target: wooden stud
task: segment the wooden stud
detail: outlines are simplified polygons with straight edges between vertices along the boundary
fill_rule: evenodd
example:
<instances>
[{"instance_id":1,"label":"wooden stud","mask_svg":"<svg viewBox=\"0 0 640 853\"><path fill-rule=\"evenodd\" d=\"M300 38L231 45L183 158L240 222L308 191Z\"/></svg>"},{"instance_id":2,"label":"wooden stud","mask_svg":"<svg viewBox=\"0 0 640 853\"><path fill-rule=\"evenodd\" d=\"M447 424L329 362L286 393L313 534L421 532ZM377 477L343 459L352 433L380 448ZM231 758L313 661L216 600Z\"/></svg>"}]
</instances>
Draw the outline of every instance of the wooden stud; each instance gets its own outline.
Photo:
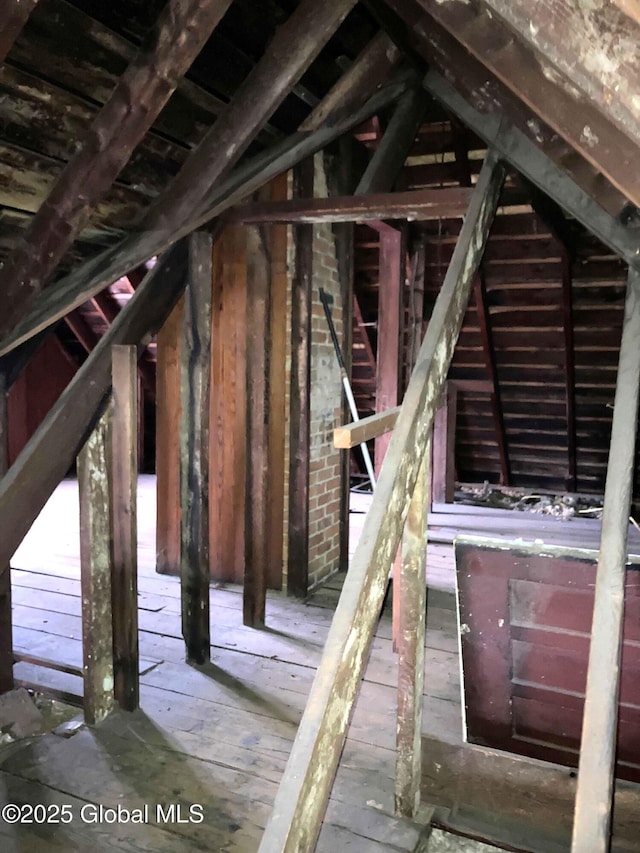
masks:
<instances>
[{"instance_id":1,"label":"wooden stud","mask_svg":"<svg viewBox=\"0 0 640 853\"><path fill-rule=\"evenodd\" d=\"M6 297L6 309L0 323L0 334L10 330L18 318L22 319L79 232L84 227L94 207L110 187L198 54L209 36L231 4L231 0L169 0L159 17L150 50L143 48L122 76L111 96L96 117L82 145L67 163L48 196L30 222L27 230L0 272L0 289Z\"/></svg>"},{"instance_id":2,"label":"wooden stud","mask_svg":"<svg viewBox=\"0 0 640 853\"><path fill-rule=\"evenodd\" d=\"M354 557L347 575L312 688L261 844L259 853L308 853L314 848L334 775L340 758L351 713L386 590L390 564L397 548L408 507L408 495L413 493L431 429L437 401L441 393L465 313L474 276L483 253L506 173L493 152L488 152L445 282L440 292L402 408Z\"/></svg>"},{"instance_id":3,"label":"wooden stud","mask_svg":"<svg viewBox=\"0 0 640 853\"><path fill-rule=\"evenodd\" d=\"M129 345L112 347L112 390L113 408L111 438L111 493L113 556L111 584L113 621L113 660L114 696L121 708L133 712L139 705L138 605L137 596L137 557L138 393L137 346Z\"/></svg>"},{"instance_id":4,"label":"wooden stud","mask_svg":"<svg viewBox=\"0 0 640 853\"><path fill-rule=\"evenodd\" d=\"M245 518L245 558L243 600L243 623L252 627L263 627L265 622L268 541L270 534L268 527L268 479L270 404L269 395L270 314L271 291L270 268L267 240L263 227L247 227L247 343L246 376L247 398Z\"/></svg>"},{"instance_id":5,"label":"wooden stud","mask_svg":"<svg viewBox=\"0 0 640 853\"><path fill-rule=\"evenodd\" d=\"M562 300L565 367L566 402L567 442L568 465L566 489L570 492L575 492L577 471L576 448L577 441L576 436L575 399L575 357L573 324L572 269L572 260L567 248L562 246Z\"/></svg>"},{"instance_id":6,"label":"wooden stud","mask_svg":"<svg viewBox=\"0 0 640 853\"><path fill-rule=\"evenodd\" d=\"M616 385L610 447L605 488L601 538L598 562L580 753L571 853L605 853L609 851L616 743L622 630L629 516L633 485L640 377L640 274L630 269Z\"/></svg>"},{"instance_id":7,"label":"wooden stud","mask_svg":"<svg viewBox=\"0 0 640 853\"><path fill-rule=\"evenodd\" d=\"M157 512L156 535L156 569L157 573L178 575L180 571L180 455L179 444L181 411L180 390L180 353L185 299L181 298L159 331L157 337L156 387L156 492Z\"/></svg>"},{"instance_id":8,"label":"wooden stud","mask_svg":"<svg viewBox=\"0 0 640 853\"><path fill-rule=\"evenodd\" d=\"M398 627L397 640L398 662L398 701L396 743L395 794L395 810L398 815L411 819L415 817L420 801L422 738L422 717L424 674L426 616L426 593L427 523L429 501L431 442L427 438L427 444L406 518L402 542L402 557L399 571L394 577L394 596L398 598Z\"/></svg>"},{"instance_id":9,"label":"wooden stud","mask_svg":"<svg viewBox=\"0 0 640 853\"><path fill-rule=\"evenodd\" d=\"M403 234L398 231L380 233L380 280L378 314L378 329L376 367L376 413L385 412L398 404L400 392L401 320L402 297L404 280L404 245ZM380 472L389 442L389 435L383 434L375 440L375 461L376 473Z\"/></svg>"},{"instance_id":10,"label":"wooden stud","mask_svg":"<svg viewBox=\"0 0 640 853\"><path fill-rule=\"evenodd\" d=\"M456 387L451 383L447 381L442 400L442 404L438 409L434 420L433 437L432 486L432 502L437 503L453 503L455 495L455 451L457 398Z\"/></svg>"},{"instance_id":11,"label":"wooden stud","mask_svg":"<svg viewBox=\"0 0 640 853\"><path fill-rule=\"evenodd\" d=\"M209 552L209 437L212 289L212 236L204 232L196 232L188 237L188 280L185 296L183 334L181 356L180 494L181 518L181 560L182 630L185 643L187 660L200 664L207 662L210 656L209 595L210 575Z\"/></svg>"},{"instance_id":12,"label":"wooden stud","mask_svg":"<svg viewBox=\"0 0 640 853\"><path fill-rule=\"evenodd\" d=\"M399 97L406 88L406 81L401 80L383 88L371 97L364 106L335 124L311 133L295 134L249 160L224 179L218 182L199 209L195 209L190 205L185 219L168 231L137 231L103 252L78 266L68 275L55 282L42 293L32 311L0 341L0 356L4 355L51 325L101 290L150 258L166 250L182 237L199 228L245 198L274 177L283 173L338 138Z\"/></svg>"},{"instance_id":13,"label":"wooden stud","mask_svg":"<svg viewBox=\"0 0 640 853\"><path fill-rule=\"evenodd\" d=\"M181 243L169 251L150 272L115 322L67 386L0 483L0 565L7 563L52 493L72 465L75 456L95 422L111 386L111 347L115 344L137 344L145 335L155 333L173 307L184 287L185 250Z\"/></svg>"},{"instance_id":14,"label":"wooden stud","mask_svg":"<svg viewBox=\"0 0 640 853\"><path fill-rule=\"evenodd\" d=\"M12 608L11 603L11 574L9 562L0 565L0 694L12 689L14 685L13 676ZM7 383L5 373L0 370L0 477L4 475L8 468L8 430Z\"/></svg>"},{"instance_id":15,"label":"wooden stud","mask_svg":"<svg viewBox=\"0 0 640 853\"><path fill-rule=\"evenodd\" d=\"M294 230L294 260L291 335L292 344L291 357L289 468L289 511L287 593L303 598L307 593L308 577L310 427L311 316L312 306L313 244L313 225L299 225ZM314 162L310 158L294 171L294 195L313 196Z\"/></svg>"},{"instance_id":16,"label":"wooden stud","mask_svg":"<svg viewBox=\"0 0 640 853\"><path fill-rule=\"evenodd\" d=\"M113 632L112 619L112 520L109 470L111 411L109 406L78 455L77 464L80 501L80 545L81 571L84 708L85 721L89 724L97 724L110 713L114 705Z\"/></svg>"}]
</instances>

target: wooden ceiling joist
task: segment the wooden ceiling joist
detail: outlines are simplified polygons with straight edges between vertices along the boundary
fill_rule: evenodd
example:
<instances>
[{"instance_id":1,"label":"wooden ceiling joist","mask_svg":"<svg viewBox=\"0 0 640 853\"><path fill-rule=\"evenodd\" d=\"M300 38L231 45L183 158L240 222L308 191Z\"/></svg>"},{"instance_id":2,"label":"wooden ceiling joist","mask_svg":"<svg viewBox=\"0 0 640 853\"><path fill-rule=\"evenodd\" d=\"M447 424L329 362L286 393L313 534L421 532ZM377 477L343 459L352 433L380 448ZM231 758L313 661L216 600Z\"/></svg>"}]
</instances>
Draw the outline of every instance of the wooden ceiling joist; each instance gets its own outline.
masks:
<instances>
[{"instance_id":1,"label":"wooden ceiling joist","mask_svg":"<svg viewBox=\"0 0 640 853\"><path fill-rule=\"evenodd\" d=\"M229 221L255 224L260 223L291 223L364 222L388 219L421 220L462 217L466 212L472 191L468 188L449 188L420 190L397 193L372 193L367 195L343 196L248 204L231 212Z\"/></svg>"},{"instance_id":2,"label":"wooden ceiling joist","mask_svg":"<svg viewBox=\"0 0 640 853\"><path fill-rule=\"evenodd\" d=\"M292 87L309 66L358 0L325 0L320 5L314 0L304 0L278 30L259 61L241 86L228 106L167 188L149 209L142 224L143 228L167 234L181 226L204 200L210 189L237 161L278 106L282 103Z\"/></svg>"},{"instance_id":3,"label":"wooden ceiling joist","mask_svg":"<svg viewBox=\"0 0 640 853\"><path fill-rule=\"evenodd\" d=\"M6 57L29 17L38 0L4 0L2 16L2 26L0 29L0 64L4 61Z\"/></svg>"},{"instance_id":4,"label":"wooden ceiling joist","mask_svg":"<svg viewBox=\"0 0 640 853\"><path fill-rule=\"evenodd\" d=\"M0 273L0 288L5 296L7 309L0 324L0 334L7 331L28 309L88 218L94 206L111 185L170 97L180 79L188 69L232 0L170 0L159 18L156 38L150 50L142 50L124 73L110 99L97 116L80 149L67 164L55 185Z\"/></svg>"},{"instance_id":5,"label":"wooden ceiling joist","mask_svg":"<svg viewBox=\"0 0 640 853\"><path fill-rule=\"evenodd\" d=\"M324 126L315 132L297 133L273 145L270 149L239 166L227 179L222 181L208 195L202 208L190 211L190 215L179 227L167 234L151 231L142 231L128 236L115 246L107 249L79 266L71 273L45 289L29 315L12 329L0 343L0 357L59 319L132 269L165 250L177 240L213 219L279 174L286 171L360 124L370 116L396 100L406 90L406 81L400 81L377 91L361 108L334 125Z\"/></svg>"}]
</instances>

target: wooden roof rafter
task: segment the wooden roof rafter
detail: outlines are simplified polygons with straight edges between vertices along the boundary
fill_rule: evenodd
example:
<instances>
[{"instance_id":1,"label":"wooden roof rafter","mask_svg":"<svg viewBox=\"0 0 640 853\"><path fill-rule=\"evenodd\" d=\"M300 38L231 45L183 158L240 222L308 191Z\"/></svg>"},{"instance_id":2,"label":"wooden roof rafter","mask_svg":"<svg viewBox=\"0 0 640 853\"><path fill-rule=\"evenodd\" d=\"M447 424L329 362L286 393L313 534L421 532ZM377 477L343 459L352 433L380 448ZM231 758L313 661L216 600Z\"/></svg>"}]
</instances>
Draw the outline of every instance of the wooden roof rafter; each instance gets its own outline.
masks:
<instances>
[{"instance_id":1,"label":"wooden roof rafter","mask_svg":"<svg viewBox=\"0 0 640 853\"><path fill-rule=\"evenodd\" d=\"M3 62L28 19L31 12L38 2L38 0L4 0L2 28L0 30L0 64Z\"/></svg>"}]
</instances>

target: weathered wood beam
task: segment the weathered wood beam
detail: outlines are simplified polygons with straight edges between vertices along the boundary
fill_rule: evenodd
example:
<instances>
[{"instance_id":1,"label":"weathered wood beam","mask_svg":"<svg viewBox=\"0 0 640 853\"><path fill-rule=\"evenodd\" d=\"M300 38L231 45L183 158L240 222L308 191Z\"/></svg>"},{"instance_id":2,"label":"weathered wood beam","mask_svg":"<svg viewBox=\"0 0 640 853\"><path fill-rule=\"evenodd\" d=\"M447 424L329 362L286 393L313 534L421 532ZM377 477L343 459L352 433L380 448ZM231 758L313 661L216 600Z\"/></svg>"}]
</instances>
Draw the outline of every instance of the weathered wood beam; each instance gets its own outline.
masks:
<instances>
[{"instance_id":1,"label":"weathered wood beam","mask_svg":"<svg viewBox=\"0 0 640 853\"><path fill-rule=\"evenodd\" d=\"M568 250L563 247L562 252L562 301L565 373L566 412L568 469L567 484L566 489L571 492L576 492L577 463L576 410L575 377L575 358L573 312L573 289L572 258Z\"/></svg>"},{"instance_id":2,"label":"weathered wood beam","mask_svg":"<svg viewBox=\"0 0 640 853\"><path fill-rule=\"evenodd\" d=\"M12 689L14 685L13 674L12 609L11 604L11 580L10 565L6 563L0 565L0 694ZM0 371L0 476L4 476L8 468L8 401L7 396L8 390L6 377L4 372Z\"/></svg>"},{"instance_id":3,"label":"weathered wood beam","mask_svg":"<svg viewBox=\"0 0 640 853\"><path fill-rule=\"evenodd\" d=\"M157 331L182 292L185 280L186 253L183 244L179 244L158 262L109 330L77 373L43 421L0 483L0 565L7 563L55 488L71 466L74 458L105 404L111 384L111 346L115 344L137 344L146 335Z\"/></svg>"},{"instance_id":4,"label":"weathered wood beam","mask_svg":"<svg viewBox=\"0 0 640 853\"><path fill-rule=\"evenodd\" d=\"M489 374L492 387L491 403L497 443L500 457L501 479L501 484L507 486L511 485L511 473L503 411L500 385L498 376L490 313L487 306L486 285L484 276L481 271L474 281L474 294L486 368Z\"/></svg>"},{"instance_id":5,"label":"weathered wood beam","mask_svg":"<svg viewBox=\"0 0 640 853\"><path fill-rule=\"evenodd\" d=\"M0 289L4 294L6 310L0 322L0 334L6 333L28 310L80 230L85 225L94 206L109 188L170 97L175 88L230 5L232 0L169 0L158 20L153 43L149 49L143 48L125 71L109 100L96 117L83 145L69 161L45 201L31 221L27 230L0 272Z\"/></svg>"},{"instance_id":6,"label":"weathered wood beam","mask_svg":"<svg viewBox=\"0 0 640 853\"><path fill-rule=\"evenodd\" d=\"M640 0L613 0L614 3L629 17L638 23L640 23Z\"/></svg>"},{"instance_id":7,"label":"weathered wood beam","mask_svg":"<svg viewBox=\"0 0 640 853\"><path fill-rule=\"evenodd\" d=\"M455 494L455 448L457 409L457 392L454 384L447 381L442 399L442 404L437 410L434 421L432 443L433 450L432 463L432 483L431 498L436 503L453 503Z\"/></svg>"},{"instance_id":8,"label":"weathered wood beam","mask_svg":"<svg viewBox=\"0 0 640 853\"><path fill-rule=\"evenodd\" d=\"M291 343L289 465L289 507L287 593L304 598L308 591L309 534L310 416L311 347L313 255L313 225L298 225L294 231L294 258L291 329ZM314 189L314 163L311 157L294 170L294 197L299 195L312 196Z\"/></svg>"},{"instance_id":9,"label":"weathered wood beam","mask_svg":"<svg viewBox=\"0 0 640 853\"><path fill-rule=\"evenodd\" d=\"M462 217L468 208L471 192L468 188L449 188L417 190L395 193L373 193L366 196L359 194L359 186L355 196L335 196L324 198L295 199L277 202L258 202L240 207L231 212L229 220L249 224L278 222L312 224L332 222L369 222L386 219L421 220Z\"/></svg>"},{"instance_id":10,"label":"weathered wood beam","mask_svg":"<svg viewBox=\"0 0 640 853\"><path fill-rule=\"evenodd\" d=\"M111 414L110 406L100 419L78 456L77 463L80 504L80 574L82 601L82 631L84 699L83 703L85 720L89 725L99 723L112 711L114 704L113 632L112 621L112 515L109 470Z\"/></svg>"},{"instance_id":11,"label":"weathered wood beam","mask_svg":"<svg viewBox=\"0 0 640 853\"><path fill-rule=\"evenodd\" d=\"M575 95L576 81L568 75L566 67L554 66L546 52L550 42L545 42L541 57L531 49L546 27L553 26L552 32L557 40L560 20L565 16L559 9L565 7L563 0L536 0L531 11L518 10L506 0L472 0L468 3L440 3L436 0L419 0L419 5L449 32L537 115L636 204L640 204L640 182L632 172L639 134L635 141L619 129L598 103ZM536 36L530 37L529 26L540 15L545 18L545 26L534 25ZM392 5L402 7L407 0L392 0ZM499 14L508 19L509 26L492 11L499 8ZM512 26L516 27L523 39L514 38ZM571 0L569 6L577 6L577 0ZM591 59L594 52L588 48ZM567 50L565 39L562 49ZM553 17L555 25L548 23Z\"/></svg>"},{"instance_id":12,"label":"weathered wood beam","mask_svg":"<svg viewBox=\"0 0 640 853\"><path fill-rule=\"evenodd\" d=\"M493 153L488 153L446 279L438 297L417 364L407 390L401 412L351 566L330 629L325 648L260 847L261 853L305 853L314 847L334 775L344 743L348 722L366 663L372 637L387 586L389 571L399 540L433 422L436 403L441 392L469 298L472 281L481 258L506 174Z\"/></svg>"},{"instance_id":13,"label":"weathered wood beam","mask_svg":"<svg viewBox=\"0 0 640 853\"><path fill-rule=\"evenodd\" d=\"M392 430L394 427L400 412L400 405L386 411L382 411L353 423L335 428L333 434L334 447L342 449L350 449Z\"/></svg>"},{"instance_id":14,"label":"weathered wood beam","mask_svg":"<svg viewBox=\"0 0 640 853\"><path fill-rule=\"evenodd\" d=\"M181 571L182 627L187 660L202 664L210 658L209 593L210 575L209 552L209 438L212 312L212 239L209 233L197 232L186 238L188 249L188 276L185 294L182 345L181 350L180 498L181 508Z\"/></svg>"},{"instance_id":15,"label":"weathered wood beam","mask_svg":"<svg viewBox=\"0 0 640 853\"><path fill-rule=\"evenodd\" d=\"M630 269L618 367L610 447L605 488L601 538L598 562L577 785L571 853L606 853L609 849L616 746L625 577L627 557L628 522L633 488L640 377L640 273Z\"/></svg>"},{"instance_id":16,"label":"weathered wood beam","mask_svg":"<svg viewBox=\"0 0 640 853\"><path fill-rule=\"evenodd\" d=\"M265 555L269 552L268 542L272 534L268 527L268 481L270 402L269 397L269 359L271 338L270 327L271 289L269 255L264 228L250 226L247 230L247 313L246 378L247 398L245 508L245 559L243 597L243 623L252 627L263 627L265 622L267 571Z\"/></svg>"},{"instance_id":17,"label":"weathered wood beam","mask_svg":"<svg viewBox=\"0 0 640 853\"><path fill-rule=\"evenodd\" d=\"M385 33L381 31L365 47L352 64L312 112L299 127L299 131L313 131L318 129L326 122L330 122L342 117L350 110L358 108L362 103L385 79L387 75L402 56L399 50Z\"/></svg>"},{"instance_id":18,"label":"weathered wood beam","mask_svg":"<svg viewBox=\"0 0 640 853\"><path fill-rule=\"evenodd\" d=\"M399 101L380 142L355 191L356 195L388 192L392 189L405 162L424 116L429 100L424 90L420 88L414 88L406 92Z\"/></svg>"},{"instance_id":19,"label":"weathered wood beam","mask_svg":"<svg viewBox=\"0 0 640 853\"><path fill-rule=\"evenodd\" d=\"M112 347L112 416L110 470L112 537L113 542L111 580L113 625L113 661L114 697L122 709L132 711L139 707L139 675L137 549L138 401L137 349L135 345L117 346Z\"/></svg>"},{"instance_id":20,"label":"weathered wood beam","mask_svg":"<svg viewBox=\"0 0 640 853\"><path fill-rule=\"evenodd\" d=\"M219 117L168 187L150 207L142 224L143 228L168 233L183 224L206 198L208 192L239 158L271 115L284 100L294 84L306 70L355 4L357 0L325 0L320 4L313 0L302 0L284 24L280 26L261 58L249 74L226 109Z\"/></svg>"},{"instance_id":21,"label":"weathered wood beam","mask_svg":"<svg viewBox=\"0 0 640 853\"><path fill-rule=\"evenodd\" d=\"M542 71L555 80L564 78L569 85L584 95L580 100L580 112L583 117L583 136L588 138L592 120L584 108L592 105L638 145L640 141L640 112L637 102L637 93L640 86L640 27L628 19L613 3L585 3L580 0L534 0L524 8L507 0L482 0L483 5L494 13L491 20L494 27L502 21L532 50ZM608 133L590 142L596 149L600 140L610 152L614 126ZM628 164L630 169L636 159L634 154ZM624 49L621 49L621 34L624 34Z\"/></svg>"},{"instance_id":22,"label":"weathered wood beam","mask_svg":"<svg viewBox=\"0 0 640 853\"><path fill-rule=\"evenodd\" d=\"M495 148L503 158L541 190L549 196L628 263L640 267L640 251L638 238L632 229L625 228L618 219L605 212L599 205L517 128L509 125L508 121L498 114L483 114L472 106L437 72L429 70L424 81L425 88L489 145Z\"/></svg>"},{"instance_id":23,"label":"weathered wood beam","mask_svg":"<svg viewBox=\"0 0 640 853\"><path fill-rule=\"evenodd\" d=\"M5 3L2 14L2 26L0 29L0 64L3 63L10 50L23 28L28 19L31 12L37 4L38 0L5 0Z\"/></svg>"},{"instance_id":24,"label":"weathered wood beam","mask_svg":"<svg viewBox=\"0 0 640 853\"><path fill-rule=\"evenodd\" d=\"M398 663L398 698L396 740L395 788L395 810L398 815L411 819L415 817L420 803L422 743L422 721L427 600L426 596L427 522L430 499L429 491L431 443L428 438L426 447L407 514L402 539L402 553L399 571L394 576L394 595L398 600L398 622L397 641Z\"/></svg>"},{"instance_id":25,"label":"weathered wood beam","mask_svg":"<svg viewBox=\"0 0 640 853\"><path fill-rule=\"evenodd\" d=\"M399 81L380 90L360 109L334 125L326 126L314 132L294 134L241 166L212 190L199 210L192 210L180 225L168 233L142 231L132 235L76 268L73 272L46 288L27 317L18 323L0 342L0 357L52 324L101 290L150 258L163 252L183 236L204 225L276 176L284 172L360 124L367 118L398 98L406 87L406 81Z\"/></svg>"}]
</instances>

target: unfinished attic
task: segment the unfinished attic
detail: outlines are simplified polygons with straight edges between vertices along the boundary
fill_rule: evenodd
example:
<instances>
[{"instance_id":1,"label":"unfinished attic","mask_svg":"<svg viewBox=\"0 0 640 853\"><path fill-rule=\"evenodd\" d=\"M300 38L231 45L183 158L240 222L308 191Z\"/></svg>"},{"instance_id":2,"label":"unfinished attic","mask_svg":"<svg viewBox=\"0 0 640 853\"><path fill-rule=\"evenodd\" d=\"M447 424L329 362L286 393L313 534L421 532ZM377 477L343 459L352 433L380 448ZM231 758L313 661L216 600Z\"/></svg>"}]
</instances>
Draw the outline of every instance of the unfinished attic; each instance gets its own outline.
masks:
<instances>
[{"instance_id":1,"label":"unfinished attic","mask_svg":"<svg viewBox=\"0 0 640 853\"><path fill-rule=\"evenodd\" d=\"M0 18L0 833L2 851L263 852L508 850L530 853L640 852L640 484L636 446L640 365L640 1L630 0L67 0L4 0Z\"/></svg>"}]
</instances>

